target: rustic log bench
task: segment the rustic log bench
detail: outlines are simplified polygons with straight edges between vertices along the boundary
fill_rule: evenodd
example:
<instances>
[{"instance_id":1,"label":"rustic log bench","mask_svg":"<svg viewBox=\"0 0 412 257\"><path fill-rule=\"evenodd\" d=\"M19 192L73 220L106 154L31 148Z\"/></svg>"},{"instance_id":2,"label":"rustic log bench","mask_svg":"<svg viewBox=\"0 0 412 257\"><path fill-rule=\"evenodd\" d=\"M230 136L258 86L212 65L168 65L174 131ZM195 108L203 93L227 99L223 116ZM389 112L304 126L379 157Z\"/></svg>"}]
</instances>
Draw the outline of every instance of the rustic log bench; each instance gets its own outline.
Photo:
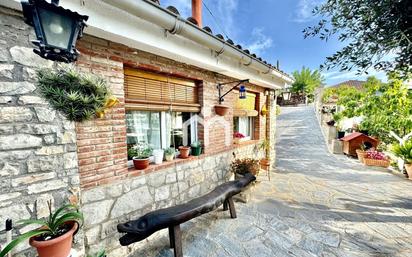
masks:
<instances>
[{"instance_id":1,"label":"rustic log bench","mask_svg":"<svg viewBox=\"0 0 412 257\"><path fill-rule=\"evenodd\" d=\"M155 232L165 228L169 228L169 235L170 247L174 249L174 257L183 257L182 246L182 238L180 224L206 213L213 211L223 204L223 210L227 211L229 208L231 218L236 218L236 213L234 203L232 197L240 192L244 188L257 178L251 174L246 174L244 177L234 181L227 182L221 185L217 186L214 190L207 194L183 204L150 212L141 217L136 220L127 222L123 224L118 224L117 228L119 233L127 233L119 239L121 245L126 246L144 240Z\"/></svg>"}]
</instances>

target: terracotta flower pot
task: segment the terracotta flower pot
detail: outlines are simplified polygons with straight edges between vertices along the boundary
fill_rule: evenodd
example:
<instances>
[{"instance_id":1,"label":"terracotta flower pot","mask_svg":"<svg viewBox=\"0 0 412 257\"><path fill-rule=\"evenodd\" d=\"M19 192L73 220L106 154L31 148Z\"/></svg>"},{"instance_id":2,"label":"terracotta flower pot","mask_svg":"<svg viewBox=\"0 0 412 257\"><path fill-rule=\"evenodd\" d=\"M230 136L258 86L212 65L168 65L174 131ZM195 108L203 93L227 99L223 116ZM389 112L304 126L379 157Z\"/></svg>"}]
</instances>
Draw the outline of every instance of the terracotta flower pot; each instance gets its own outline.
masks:
<instances>
[{"instance_id":1,"label":"terracotta flower pot","mask_svg":"<svg viewBox=\"0 0 412 257\"><path fill-rule=\"evenodd\" d=\"M180 146L179 149L180 153L179 158L185 159L189 157L189 155L190 147L186 146Z\"/></svg>"},{"instance_id":2,"label":"terracotta flower pot","mask_svg":"<svg viewBox=\"0 0 412 257\"><path fill-rule=\"evenodd\" d=\"M220 116L225 116L227 113L229 109L229 107L222 105L216 105L214 106L215 110L215 113Z\"/></svg>"},{"instance_id":3,"label":"terracotta flower pot","mask_svg":"<svg viewBox=\"0 0 412 257\"><path fill-rule=\"evenodd\" d=\"M78 228L78 224L74 222L72 224L72 228L67 232L61 236L51 240L43 241L37 241L34 237L30 238L29 242L31 246L36 248L38 253L38 257L65 257L69 256L72 245L73 235Z\"/></svg>"},{"instance_id":4,"label":"terracotta flower pot","mask_svg":"<svg viewBox=\"0 0 412 257\"><path fill-rule=\"evenodd\" d=\"M412 164L405 164L405 168L407 172L409 180L412 180Z\"/></svg>"},{"instance_id":5,"label":"terracotta flower pot","mask_svg":"<svg viewBox=\"0 0 412 257\"><path fill-rule=\"evenodd\" d=\"M135 169L140 170L146 169L149 165L150 164L149 162L149 158L143 159L139 159L133 158L133 162Z\"/></svg>"},{"instance_id":6,"label":"terracotta flower pot","mask_svg":"<svg viewBox=\"0 0 412 257\"><path fill-rule=\"evenodd\" d=\"M261 169L262 169L266 170L270 165L270 161L267 159L262 159L259 161L260 165Z\"/></svg>"}]
</instances>

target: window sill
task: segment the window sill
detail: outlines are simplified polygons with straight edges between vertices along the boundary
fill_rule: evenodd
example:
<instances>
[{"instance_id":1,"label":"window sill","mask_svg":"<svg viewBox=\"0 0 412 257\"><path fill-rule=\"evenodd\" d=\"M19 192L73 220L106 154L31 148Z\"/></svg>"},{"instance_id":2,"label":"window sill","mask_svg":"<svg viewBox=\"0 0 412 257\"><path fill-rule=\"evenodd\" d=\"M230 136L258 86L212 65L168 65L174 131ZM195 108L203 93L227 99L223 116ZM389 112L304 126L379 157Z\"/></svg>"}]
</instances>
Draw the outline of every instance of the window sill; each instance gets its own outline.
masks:
<instances>
[{"instance_id":1,"label":"window sill","mask_svg":"<svg viewBox=\"0 0 412 257\"><path fill-rule=\"evenodd\" d=\"M199 156L190 156L186 159L183 159L177 158L172 161L165 161L161 164L150 164L149 167L143 170L138 170L134 168L133 163L132 161L128 161L128 175L129 177L133 177L142 175L147 174L172 167L189 162L203 159L209 156L212 156L223 152L235 150L235 149L247 146L259 144L260 140L248 140L246 141L241 142L238 144L234 144L223 151L207 153L202 154Z\"/></svg>"},{"instance_id":2,"label":"window sill","mask_svg":"<svg viewBox=\"0 0 412 257\"><path fill-rule=\"evenodd\" d=\"M159 164L150 164L147 169L142 170L138 170L134 168L132 160L128 162L128 169L131 176L136 176L140 175L147 174L160 170L172 167L176 165L185 163L205 158L208 155L204 154L199 155L201 156L189 156L189 157L185 159L177 158L171 161L163 161L163 163Z\"/></svg>"},{"instance_id":3,"label":"window sill","mask_svg":"<svg viewBox=\"0 0 412 257\"><path fill-rule=\"evenodd\" d=\"M236 144L234 144L232 145L236 148L250 145L256 144L260 142L260 140L244 140L246 141L242 141Z\"/></svg>"}]
</instances>

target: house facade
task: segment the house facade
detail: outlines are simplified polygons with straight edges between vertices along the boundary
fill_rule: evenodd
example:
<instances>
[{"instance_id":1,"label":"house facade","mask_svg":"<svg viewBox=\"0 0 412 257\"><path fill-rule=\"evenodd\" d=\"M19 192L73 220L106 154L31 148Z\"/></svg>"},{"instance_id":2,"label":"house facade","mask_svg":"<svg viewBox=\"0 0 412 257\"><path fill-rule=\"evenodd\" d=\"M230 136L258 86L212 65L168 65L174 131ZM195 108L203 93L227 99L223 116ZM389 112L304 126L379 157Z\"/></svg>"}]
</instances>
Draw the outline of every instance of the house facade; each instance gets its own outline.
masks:
<instances>
[{"instance_id":1,"label":"house facade","mask_svg":"<svg viewBox=\"0 0 412 257\"><path fill-rule=\"evenodd\" d=\"M76 45L81 54L75 64L82 71L103 76L120 103L110 110L103 118L81 123L70 122L49 106L36 92L35 68L57 65L34 54L30 40L36 39L32 28L24 23L20 2L13 0L3 0L0 4L0 220L0 231L6 218L18 219L46 217L48 213L47 201L56 207L70 200L80 205L85 217L85 225L76 238L76 249L79 256L105 249L109 256L128 256L146 243L141 242L129 247L121 247L118 242L117 224L137 217L151 210L175 205L202 195L228 179L230 163L236 158L261 158L269 155L273 167L275 151L276 106L274 102L274 90L279 90L293 82L289 76L228 39L213 34L209 28L201 28L201 15L195 13L202 1L194 1L194 18L187 20L182 18L173 7L165 8L155 1L104 0L60 1L63 7L89 16L88 25L83 36ZM128 158L128 147L141 142L147 143L158 149L175 148L197 142L203 142L203 151L201 155L150 166L144 170L136 170ZM224 116L216 115L214 107L219 104L217 84L246 79L247 100L240 100L236 89L224 97L224 104L230 111ZM243 142L235 144L233 138L234 131L246 135ZM33 255L29 245L20 245L16 252ZM270 148L267 153L259 147L265 139L269 142ZM23 233L27 228L15 227L14 233ZM4 244L4 235L0 233L0 245ZM224 85L224 93L234 85ZM158 233L149 240L163 235Z\"/></svg>"}]
</instances>

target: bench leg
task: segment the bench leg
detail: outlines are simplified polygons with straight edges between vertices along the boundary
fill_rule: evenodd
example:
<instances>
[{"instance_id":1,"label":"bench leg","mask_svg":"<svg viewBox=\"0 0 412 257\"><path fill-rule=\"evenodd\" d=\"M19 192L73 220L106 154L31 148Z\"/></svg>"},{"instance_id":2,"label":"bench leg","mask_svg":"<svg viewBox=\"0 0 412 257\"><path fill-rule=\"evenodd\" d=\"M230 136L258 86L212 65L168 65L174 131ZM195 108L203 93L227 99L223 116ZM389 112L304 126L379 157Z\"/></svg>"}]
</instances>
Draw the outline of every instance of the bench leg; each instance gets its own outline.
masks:
<instances>
[{"instance_id":1,"label":"bench leg","mask_svg":"<svg viewBox=\"0 0 412 257\"><path fill-rule=\"evenodd\" d=\"M236 212L234 204L232 197L231 197L227 199L229 207L230 213L232 219L237 218Z\"/></svg>"},{"instance_id":2,"label":"bench leg","mask_svg":"<svg viewBox=\"0 0 412 257\"><path fill-rule=\"evenodd\" d=\"M170 248L174 248L174 240L175 240L173 231L173 227L169 227L169 234Z\"/></svg>"},{"instance_id":3,"label":"bench leg","mask_svg":"<svg viewBox=\"0 0 412 257\"><path fill-rule=\"evenodd\" d=\"M223 207L223 211L227 211L228 209L228 200L226 200L228 199L224 200Z\"/></svg>"},{"instance_id":4,"label":"bench leg","mask_svg":"<svg viewBox=\"0 0 412 257\"><path fill-rule=\"evenodd\" d=\"M170 247L174 249L174 256L177 257L183 257L182 246L182 236L181 232L180 225L176 225L176 226L169 227L169 233Z\"/></svg>"}]
</instances>

